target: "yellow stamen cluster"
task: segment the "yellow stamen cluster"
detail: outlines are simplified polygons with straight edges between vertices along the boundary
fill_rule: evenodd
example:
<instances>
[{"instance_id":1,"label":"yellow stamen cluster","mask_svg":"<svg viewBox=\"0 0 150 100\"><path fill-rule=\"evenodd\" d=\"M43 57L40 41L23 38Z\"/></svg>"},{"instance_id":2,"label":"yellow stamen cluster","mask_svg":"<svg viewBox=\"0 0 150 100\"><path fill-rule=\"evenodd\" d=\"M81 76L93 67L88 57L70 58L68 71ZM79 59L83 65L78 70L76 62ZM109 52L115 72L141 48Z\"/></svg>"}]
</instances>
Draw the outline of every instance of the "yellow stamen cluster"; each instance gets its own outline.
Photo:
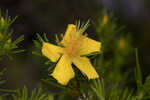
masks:
<instances>
[{"instance_id":1,"label":"yellow stamen cluster","mask_svg":"<svg viewBox=\"0 0 150 100\"><path fill-rule=\"evenodd\" d=\"M66 53L71 57L75 57L74 56L79 54L80 49L81 45L81 39L82 41L81 37L77 36L70 35L70 40L68 44L65 49Z\"/></svg>"}]
</instances>

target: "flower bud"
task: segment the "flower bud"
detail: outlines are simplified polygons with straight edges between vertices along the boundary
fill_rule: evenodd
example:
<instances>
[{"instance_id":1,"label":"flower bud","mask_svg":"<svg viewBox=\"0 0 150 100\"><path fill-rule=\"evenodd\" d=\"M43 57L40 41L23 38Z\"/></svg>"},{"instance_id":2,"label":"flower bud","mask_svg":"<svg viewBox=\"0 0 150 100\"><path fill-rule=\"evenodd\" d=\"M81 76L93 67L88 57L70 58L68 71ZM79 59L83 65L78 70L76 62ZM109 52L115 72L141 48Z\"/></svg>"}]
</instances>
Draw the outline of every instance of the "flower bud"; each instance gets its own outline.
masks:
<instances>
[{"instance_id":1,"label":"flower bud","mask_svg":"<svg viewBox=\"0 0 150 100\"><path fill-rule=\"evenodd\" d=\"M3 17L1 17L0 21L1 27L3 27L5 23L5 21Z\"/></svg>"},{"instance_id":2,"label":"flower bud","mask_svg":"<svg viewBox=\"0 0 150 100\"><path fill-rule=\"evenodd\" d=\"M109 15L105 14L102 20L101 25L101 26L105 26L103 25L107 24L108 20L108 16Z\"/></svg>"}]
</instances>

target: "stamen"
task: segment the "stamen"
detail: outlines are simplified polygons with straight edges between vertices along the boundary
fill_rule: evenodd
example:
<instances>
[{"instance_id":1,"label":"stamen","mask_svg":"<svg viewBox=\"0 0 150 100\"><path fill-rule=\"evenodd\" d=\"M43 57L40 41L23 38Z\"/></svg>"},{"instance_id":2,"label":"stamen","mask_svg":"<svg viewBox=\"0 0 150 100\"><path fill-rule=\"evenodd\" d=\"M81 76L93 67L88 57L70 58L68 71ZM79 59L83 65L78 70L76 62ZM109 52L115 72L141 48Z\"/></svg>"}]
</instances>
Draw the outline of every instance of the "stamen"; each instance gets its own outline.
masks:
<instances>
[{"instance_id":1,"label":"stamen","mask_svg":"<svg viewBox=\"0 0 150 100\"><path fill-rule=\"evenodd\" d=\"M71 57L76 56L74 55L78 55L80 48L81 44L80 37L76 36L70 35L70 40L67 46L66 47L66 53Z\"/></svg>"}]
</instances>

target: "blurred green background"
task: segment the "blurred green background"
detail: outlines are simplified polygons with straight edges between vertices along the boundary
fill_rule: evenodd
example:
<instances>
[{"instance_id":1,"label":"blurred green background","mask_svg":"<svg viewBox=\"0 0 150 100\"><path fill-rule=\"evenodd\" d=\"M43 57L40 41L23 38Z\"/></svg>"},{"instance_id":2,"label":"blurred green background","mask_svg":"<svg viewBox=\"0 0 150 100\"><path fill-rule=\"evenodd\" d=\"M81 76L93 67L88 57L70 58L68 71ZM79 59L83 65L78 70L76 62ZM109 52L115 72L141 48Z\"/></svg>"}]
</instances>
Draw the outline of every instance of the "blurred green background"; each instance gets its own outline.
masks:
<instances>
[{"instance_id":1,"label":"blurred green background","mask_svg":"<svg viewBox=\"0 0 150 100\"><path fill-rule=\"evenodd\" d=\"M36 39L36 33L42 34L43 33L48 33L47 35L50 41L53 43L55 42L55 34L60 34L64 32L68 24L73 23L77 20L86 21L90 19L92 23L96 22L98 17L96 17L104 12L108 13L112 13L117 20L118 25L125 25L126 27L124 34L129 32L132 38L132 42L133 48L135 47L139 48L140 61L142 68L141 67L144 77L149 73L150 67L149 68L150 62L150 45L149 47L150 41L150 13L150 1L146 0L0 0L0 7L3 15L7 9L11 17L19 16L15 23L11 26L14 30L13 39L15 39L21 35L24 35L25 37L24 41L20 44L20 48L24 48L27 52L15 55L14 56L15 59L11 61L7 59L4 61L6 62L0 65L4 67L7 66L8 71L5 74L5 78L7 81L4 87L15 88L20 88L25 84L29 87L37 87L40 83L40 78L42 74L40 67L44 64L40 64L38 58L32 54L33 48L34 48L33 39ZM96 32L92 24L87 31L90 37L94 38L97 36L93 34Z\"/></svg>"}]
</instances>

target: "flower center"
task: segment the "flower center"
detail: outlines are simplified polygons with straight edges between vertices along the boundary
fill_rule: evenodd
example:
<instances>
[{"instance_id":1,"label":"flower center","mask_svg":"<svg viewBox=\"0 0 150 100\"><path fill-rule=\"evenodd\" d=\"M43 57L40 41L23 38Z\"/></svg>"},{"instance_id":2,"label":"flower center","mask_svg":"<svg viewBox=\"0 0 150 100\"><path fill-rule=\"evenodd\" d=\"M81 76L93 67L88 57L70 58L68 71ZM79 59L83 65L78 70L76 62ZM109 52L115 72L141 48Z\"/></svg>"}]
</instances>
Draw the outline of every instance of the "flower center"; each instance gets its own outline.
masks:
<instances>
[{"instance_id":1,"label":"flower center","mask_svg":"<svg viewBox=\"0 0 150 100\"><path fill-rule=\"evenodd\" d=\"M75 55L79 55L80 48L81 44L81 40L79 36L72 36L71 34L70 39L70 40L68 44L65 49L67 54L71 57L74 57Z\"/></svg>"}]
</instances>

